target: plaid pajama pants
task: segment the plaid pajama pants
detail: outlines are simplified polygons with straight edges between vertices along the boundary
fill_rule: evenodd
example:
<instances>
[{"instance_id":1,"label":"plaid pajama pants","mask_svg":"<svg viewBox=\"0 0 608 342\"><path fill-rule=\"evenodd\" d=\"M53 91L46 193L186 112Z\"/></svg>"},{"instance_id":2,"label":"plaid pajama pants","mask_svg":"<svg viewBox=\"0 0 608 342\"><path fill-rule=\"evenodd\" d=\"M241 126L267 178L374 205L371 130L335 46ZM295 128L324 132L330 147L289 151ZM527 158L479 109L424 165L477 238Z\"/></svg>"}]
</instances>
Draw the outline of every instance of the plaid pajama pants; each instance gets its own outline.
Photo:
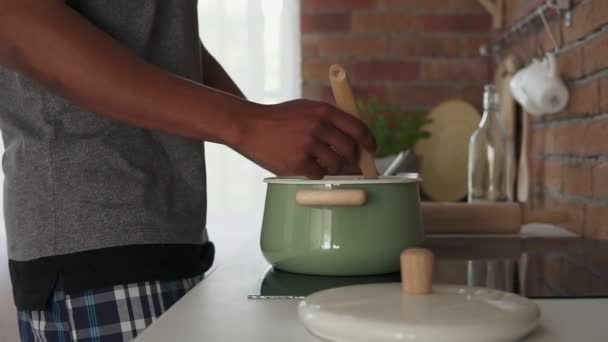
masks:
<instances>
[{"instance_id":1,"label":"plaid pajama pants","mask_svg":"<svg viewBox=\"0 0 608 342\"><path fill-rule=\"evenodd\" d=\"M22 311L18 312L19 329L22 342L65 342L69 341L98 342L118 342L131 341L187 292L203 279L203 275L175 281L159 281L134 283L106 288L82 291L77 293L66 294L63 290L61 279L54 291L50 306L44 311Z\"/></svg>"}]
</instances>

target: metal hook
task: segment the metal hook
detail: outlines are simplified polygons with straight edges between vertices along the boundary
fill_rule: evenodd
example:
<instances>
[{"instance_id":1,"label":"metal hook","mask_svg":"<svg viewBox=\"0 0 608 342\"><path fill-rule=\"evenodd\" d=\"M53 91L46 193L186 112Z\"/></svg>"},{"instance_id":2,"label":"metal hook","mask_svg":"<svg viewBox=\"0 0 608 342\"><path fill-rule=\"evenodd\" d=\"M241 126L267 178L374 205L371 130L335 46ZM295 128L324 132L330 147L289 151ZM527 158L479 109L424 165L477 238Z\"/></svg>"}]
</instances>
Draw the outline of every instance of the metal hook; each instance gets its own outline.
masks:
<instances>
[{"instance_id":1,"label":"metal hook","mask_svg":"<svg viewBox=\"0 0 608 342\"><path fill-rule=\"evenodd\" d=\"M523 25L527 34L524 37L524 42L527 35L531 35L535 33L532 20L529 20ZM534 49L530 49L530 52L527 54L526 59L531 61L535 59L537 57L538 49L538 48ZM531 46L527 46L525 50L529 50L527 49ZM538 38L538 36L535 37Z\"/></svg>"},{"instance_id":2,"label":"metal hook","mask_svg":"<svg viewBox=\"0 0 608 342\"><path fill-rule=\"evenodd\" d=\"M544 54L544 47L540 39L540 33L538 30L535 34L535 39L536 47L535 45L536 53L536 57L540 59L542 59Z\"/></svg>"},{"instance_id":3,"label":"metal hook","mask_svg":"<svg viewBox=\"0 0 608 342\"><path fill-rule=\"evenodd\" d=\"M547 21L544 14L544 10L543 9L539 9L539 15L548 34L554 46L554 53L557 54L559 53L559 46Z\"/></svg>"}]
</instances>

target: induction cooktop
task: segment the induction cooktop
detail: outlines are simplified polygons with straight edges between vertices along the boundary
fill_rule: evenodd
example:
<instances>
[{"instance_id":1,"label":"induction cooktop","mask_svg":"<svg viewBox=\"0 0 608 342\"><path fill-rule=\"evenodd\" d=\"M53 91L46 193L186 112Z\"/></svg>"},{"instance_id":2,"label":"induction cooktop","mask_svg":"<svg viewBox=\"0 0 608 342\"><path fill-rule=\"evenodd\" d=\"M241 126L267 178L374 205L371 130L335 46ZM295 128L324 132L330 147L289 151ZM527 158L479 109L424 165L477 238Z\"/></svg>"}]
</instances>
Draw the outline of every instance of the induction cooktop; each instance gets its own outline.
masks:
<instances>
[{"instance_id":1,"label":"induction cooktop","mask_svg":"<svg viewBox=\"0 0 608 342\"><path fill-rule=\"evenodd\" d=\"M433 251L436 256L434 278L435 283L486 287L514 293L530 298L573 298L608 297L608 241L593 241L580 238L536 238L532 239L479 237L460 238L439 236L426 239L425 246ZM260 276L258 281L250 293L249 299L300 299L319 290L351 285L400 281L400 273L364 276L325 276L298 274L286 272L268 266Z\"/></svg>"}]
</instances>

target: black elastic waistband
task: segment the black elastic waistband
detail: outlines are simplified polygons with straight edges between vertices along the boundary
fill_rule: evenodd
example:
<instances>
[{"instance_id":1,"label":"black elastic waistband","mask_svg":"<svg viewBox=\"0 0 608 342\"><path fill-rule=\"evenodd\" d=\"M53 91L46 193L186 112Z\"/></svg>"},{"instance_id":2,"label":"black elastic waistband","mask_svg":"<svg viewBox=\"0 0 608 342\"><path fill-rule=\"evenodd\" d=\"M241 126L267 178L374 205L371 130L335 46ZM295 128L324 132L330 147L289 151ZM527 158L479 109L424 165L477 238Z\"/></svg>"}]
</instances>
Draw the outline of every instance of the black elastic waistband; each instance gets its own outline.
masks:
<instances>
[{"instance_id":1,"label":"black elastic waistband","mask_svg":"<svg viewBox=\"0 0 608 342\"><path fill-rule=\"evenodd\" d=\"M215 252L213 243L209 242L201 245L134 245L108 248L42 258L29 261L19 261L9 260L9 266L13 290L14 300L18 310L45 310L53 291L57 278L61 274L64 280L64 290L68 293L75 291L105 287L128 283L158 280L172 280L190 277L204 273L210 268L213 263Z\"/></svg>"}]
</instances>

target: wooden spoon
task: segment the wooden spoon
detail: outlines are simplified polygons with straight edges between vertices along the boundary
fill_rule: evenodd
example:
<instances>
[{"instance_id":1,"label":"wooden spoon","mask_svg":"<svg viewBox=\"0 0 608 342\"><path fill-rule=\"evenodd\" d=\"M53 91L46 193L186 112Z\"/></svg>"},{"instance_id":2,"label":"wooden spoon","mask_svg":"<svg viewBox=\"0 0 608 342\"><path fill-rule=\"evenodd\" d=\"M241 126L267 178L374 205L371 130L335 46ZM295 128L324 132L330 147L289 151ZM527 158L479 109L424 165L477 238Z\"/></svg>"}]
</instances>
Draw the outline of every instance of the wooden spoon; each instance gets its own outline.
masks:
<instances>
[{"instance_id":1,"label":"wooden spoon","mask_svg":"<svg viewBox=\"0 0 608 342\"><path fill-rule=\"evenodd\" d=\"M348 79L347 74L344 68L338 64L334 64L329 69L329 78L333 94L338 108L352 115L357 118L361 119ZM373 155L361 147L359 165L365 179L378 179L378 172L375 166Z\"/></svg>"}]
</instances>

